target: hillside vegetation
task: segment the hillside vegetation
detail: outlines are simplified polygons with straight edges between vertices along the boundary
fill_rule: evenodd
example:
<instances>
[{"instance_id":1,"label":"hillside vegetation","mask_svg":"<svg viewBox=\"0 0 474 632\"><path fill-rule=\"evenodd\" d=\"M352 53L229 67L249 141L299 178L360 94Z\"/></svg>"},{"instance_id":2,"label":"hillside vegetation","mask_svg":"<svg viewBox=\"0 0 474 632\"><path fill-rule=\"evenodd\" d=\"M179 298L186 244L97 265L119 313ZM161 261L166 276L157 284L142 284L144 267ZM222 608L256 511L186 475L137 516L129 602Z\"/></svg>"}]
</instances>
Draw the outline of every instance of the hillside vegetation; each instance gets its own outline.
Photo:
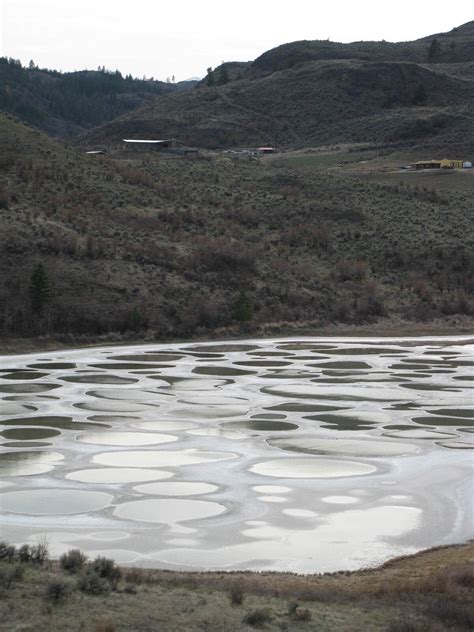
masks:
<instances>
[{"instance_id":1,"label":"hillside vegetation","mask_svg":"<svg viewBox=\"0 0 474 632\"><path fill-rule=\"evenodd\" d=\"M284 45L267 52L250 64L226 64L214 70L194 90L160 96L142 107L90 132L80 141L85 145L112 146L125 137L176 137L191 145L212 148L251 146L266 144L289 148L348 142L373 142L392 147L418 146L421 150L470 156L474 150L472 100L474 96L474 22L447 33L405 43L363 42L344 44L329 42L296 42Z\"/></svg>"},{"instance_id":2,"label":"hillside vegetation","mask_svg":"<svg viewBox=\"0 0 474 632\"><path fill-rule=\"evenodd\" d=\"M19 61L2 57L0 61L0 110L10 113L56 137L71 137L138 107L151 97L180 89L184 85L163 82L150 79L135 79L130 75L123 77L119 71L112 72L104 70L72 72L64 73L38 68L32 61L28 67L23 67Z\"/></svg>"},{"instance_id":3,"label":"hillside vegetation","mask_svg":"<svg viewBox=\"0 0 474 632\"><path fill-rule=\"evenodd\" d=\"M0 116L0 278L0 326L5 335L66 334L101 334L109 332L148 332L152 337L189 336L247 324L249 328L269 323L370 323L384 317L428 321L433 318L472 314L473 270L472 255L474 243L469 173L464 188L448 191L398 183L378 183L275 161L235 161L218 157L193 161L145 156L134 162L81 154L12 119ZM43 265L43 281L36 268Z\"/></svg>"}]
</instances>

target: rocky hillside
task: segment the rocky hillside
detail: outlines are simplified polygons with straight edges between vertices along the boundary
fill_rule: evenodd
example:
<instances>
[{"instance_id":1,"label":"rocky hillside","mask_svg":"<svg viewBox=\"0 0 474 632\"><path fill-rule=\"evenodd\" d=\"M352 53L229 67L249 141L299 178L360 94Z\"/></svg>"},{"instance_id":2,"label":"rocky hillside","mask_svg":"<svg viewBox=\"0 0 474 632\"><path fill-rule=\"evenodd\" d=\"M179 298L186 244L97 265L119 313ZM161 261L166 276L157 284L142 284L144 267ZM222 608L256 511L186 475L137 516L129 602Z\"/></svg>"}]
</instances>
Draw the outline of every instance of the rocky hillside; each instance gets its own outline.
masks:
<instances>
[{"instance_id":1,"label":"rocky hillside","mask_svg":"<svg viewBox=\"0 0 474 632\"><path fill-rule=\"evenodd\" d=\"M428 149L469 155L474 150L472 100L474 96L474 27L472 22L446 33L406 43L366 42L340 44L329 42L294 42L269 51L250 64L217 68L196 88L185 93L160 96L144 106L92 131L82 139L85 145L112 145L127 136L176 137L191 145L212 148L251 146L267 143L285 148L348 142L375 142L391 146L419 145Z\"/></svg>"}]
</instances>

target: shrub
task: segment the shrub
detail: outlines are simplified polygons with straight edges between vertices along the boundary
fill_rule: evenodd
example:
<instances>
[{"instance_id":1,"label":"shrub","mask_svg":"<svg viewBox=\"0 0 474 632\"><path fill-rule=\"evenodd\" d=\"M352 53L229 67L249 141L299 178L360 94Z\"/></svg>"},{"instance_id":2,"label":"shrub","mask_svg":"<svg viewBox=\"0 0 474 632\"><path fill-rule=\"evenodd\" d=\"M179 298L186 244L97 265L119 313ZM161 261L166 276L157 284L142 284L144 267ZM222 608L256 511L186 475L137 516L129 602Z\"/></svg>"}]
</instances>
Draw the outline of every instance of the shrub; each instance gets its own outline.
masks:
<instances>
[{"instance_id":1,"label":"shrub","mask_svg":"<svg viewBox=\"0 0 474 632\"><path fill-rule=\"evenodd\" d=\"M240 582L237 582L231 586L228 593L229 595L230 602L232 606L238 606L242 605L244 600L244 596L243 587Z\"/></svg>"},{"instance_id":2,"label":"shrub","mask_svg":"<svg viewBox=\"0 0 474 632\"><path fill-rule=\"evenodd\" d=\"M7 589L11 587L13 583L20 581L23 578L24 570L20 565L17 565L6 568L0 568L0 587Z\"/></svg>"},{"instance_id":3,"label":"shrub","mask_svg":"<svg viewBox=\"0 0 474 632\"><path fill-rule=\"evenodd\" d=\"M30 560L33 564L42 565L49 559L49 548L48 544L46 540L40 540L37 544L30 547Z\"/></svg>"},{"instance_id":4,"label":"shrub","mask_svg":"<svg viewBox=\"0 0 474 632\"><path fill-rule=\"evenodd\" d=\"M296 608L294 614L295 619L299 621L304 621L306 622L311 620L312 616L310 610L306 608Z\"/></svg>"},{"instance_id":5,"label":"shrub","mask_svg":"<svg viewBox=\"0 0 474 632\"><path fill-rule=\"evenodd\" d=\"M116 632L117 629L115 623L111 620L107 618L102 618L95 623L93 630L93 632Z\"/></svg>"},{"instance_id":6,"label":"shrub","mask_svg":"<svg viewBox=\"0 0 474 632\"><path fill-rule=\"evenodd\" d=\"M65 553L61 556L59 561L62 569L71 574L76 574L80 572L83 568L87 560L87 556L78 549L72 549Z\"/></svg>"},{"instance_id":7,"label":"shrub","mask_svg":"<svg viewBox=\"0 0 474 632\"><path fill-rule=\"evenodd\" d=\"M467 588L474 588L474 565L467 565L456 570L453 572L452 576L453 582L457 584Z\"/></svg>"},{"instance_id":8,"label":"shrub","mask_svg":"<svg viewBox=\"0 0 474 632\"><path fill-rule=\"evenodd\" d=\"M262 609L256 609L253 611L248 613L242 620L243 623L256 627L262 626L266 623L271 622L272 618L271 614L268 608L264 608Z\"/></svg>"},{"instance_id":9,"label":"shrub","mask_svg":"<svg viewBox=\"0 0 474 632\"><path fill-rule=\"evenodd\" d=\"M64 600L71 592L71 586L69 582L66 582L60 579L56 579L51 581L46 585L45 592L45 598L50 601L57 603Z\"/></svg>"},{"instance_id":10,"label":"shrub","mask_svg":"<svg viewBox=\"0 0 474 632\"><path fill-rule=\"evenodd\" d=\"M433 600L429 605L426 612L430 616L435 617L450 626L458 626L463 629L472 630L474 627L474 608L455 602L448 598L438 598Z\"/></svg>"},{"instance_id":11,"label":"shrub","mask_svg":"<svg viewBox=\"0 0 474 632\"><path fill-rule=\"evenodd\" d=\"M91 568L86 568L79 576L77 586L81 592L99 595L100 594L105 594L110 592L110 585L108 581L100 576L96 571Z\"/></svg>"},{"instance_id":12,"label":"shrub","mask_svg":"<svg viewBox=\"0 0 474 632\"><path fill-rule=\"evenodd\" d=\"M31 561L31 554L30 545L26 544L24 544L19 547L17 554L18 558L21 563L27 563Z\"/></svg>"},{"instance_id":13,"label":"shrub","mask_svg":"<svg viewBox=\"0 0 474 632\"><path fill-rule=\"evenodd\" d=\"M99 577L108 581L113 588L115 588L122 575L121 569L119 568L113 560L103 557L97 557L94 561L90 562L90 567Z\"/></svg>"},{"instance_id":14,"label":"shrub","mask_svg":"<svg viewBox=\"0 0 474 632\"><path fill-rule=\"evenodd\" d=\"M8 545L8 544L4 542L0 542L0 560L3 560L8 562L12 562L15 557L16 553L16 548L12 545Z\"/></svg>"}]
</instances>

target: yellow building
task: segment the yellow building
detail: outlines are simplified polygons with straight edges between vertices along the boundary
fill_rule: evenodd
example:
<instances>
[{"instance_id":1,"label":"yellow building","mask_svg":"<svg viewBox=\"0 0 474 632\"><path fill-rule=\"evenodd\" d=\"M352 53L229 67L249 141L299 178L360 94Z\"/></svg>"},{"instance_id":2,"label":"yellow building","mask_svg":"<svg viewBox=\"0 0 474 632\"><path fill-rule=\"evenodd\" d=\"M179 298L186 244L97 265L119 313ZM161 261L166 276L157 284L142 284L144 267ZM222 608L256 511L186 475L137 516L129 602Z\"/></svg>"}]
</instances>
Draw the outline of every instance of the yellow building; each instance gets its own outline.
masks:
<instances>
[{"instance_id":1,"label":"yellow building","mask_svg":"<svg viewBox=\"0 0 474 632\"><path fill-rule=\"evenodd\" d=\"M463 167L463 161L461 160L453 160L444 158L444 159L440 161L440 167L443 168L447 168L462 169Z\"/></svg>"},{"instance_id":2,"label":"yellow building","mask_svg":"<svg viewBox=\"0 0 474 632\"><path fill-rule=\"evenodd\" d=\"M419 161L409 166L417 170L436 169L463 169L463 160L454 160L445 158L441 160L429 160Z\"/></svg>"}]
</instances>

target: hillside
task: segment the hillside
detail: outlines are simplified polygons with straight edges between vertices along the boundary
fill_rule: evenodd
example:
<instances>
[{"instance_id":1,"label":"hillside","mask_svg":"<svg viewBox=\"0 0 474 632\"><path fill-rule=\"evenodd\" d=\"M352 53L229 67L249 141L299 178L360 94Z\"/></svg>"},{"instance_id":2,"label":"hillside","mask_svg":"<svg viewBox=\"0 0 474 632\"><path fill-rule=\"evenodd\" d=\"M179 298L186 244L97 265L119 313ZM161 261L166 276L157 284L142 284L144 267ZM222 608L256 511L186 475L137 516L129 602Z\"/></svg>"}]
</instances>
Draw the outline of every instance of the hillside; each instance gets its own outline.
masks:
<instances>
[{"instance_id":1,"label":"hillside","mask_svg":"<svg viewBox=\"0 0 474 632\"><path fill-rule=\"evenodd\" d=\"M372 323L381 318L423 320L472 315L472 255L474 243L470 190L471 181L446 193L424 187L382 183L270 161L233 161L228 159L168 160L146 156L131 163L99 156L89 157L3 115L0 119L0 279L1 327L5 335L22 336L43 333L96 335L112 331L147 331L159 338L195 335L245 323L252 328L268 323ZM44 265L47 281L32 292L31 277L39 262Z\"/></svg>"},{"instance_id":2,"label":"hillside","mask_svg":"<svg viewBox=\"0 0 474 632\"><path fill-rule=\"evenodd\" d=\"M65 138L75 136L86 130L116 117L143 104L149 98L183 88L182 84L165 83L160 81L135 79L130 76L124 77L117 71L113 72L104 70L62 73L39 68L32 63L27 67L23 67L19 61L2 57L0 61L0 110L17 116L26 122L34 125L53 136Z\"/></svg>"},{"instance_id":3,"label":"hillside","mask_svg":"<svg viewBox=\"0 0 474 632\"><path fill-rule=\"evenodd\" d=\"M176 137L191 145L212 148L251 146L270 143L283 148L350 142L373 142L393 146L419 145L422 149L470 155L474 149L472 100L474 96L474 23L469 23L452 32L406 43L364 42L341 44L330 42L294 42L269 51L250 64L240 66L233 64L215 69L196 89L184 93L163 95L140 108L90 132L82 140L84 145L112 146L124 137Z\"/></svg>"}]
</instances>

